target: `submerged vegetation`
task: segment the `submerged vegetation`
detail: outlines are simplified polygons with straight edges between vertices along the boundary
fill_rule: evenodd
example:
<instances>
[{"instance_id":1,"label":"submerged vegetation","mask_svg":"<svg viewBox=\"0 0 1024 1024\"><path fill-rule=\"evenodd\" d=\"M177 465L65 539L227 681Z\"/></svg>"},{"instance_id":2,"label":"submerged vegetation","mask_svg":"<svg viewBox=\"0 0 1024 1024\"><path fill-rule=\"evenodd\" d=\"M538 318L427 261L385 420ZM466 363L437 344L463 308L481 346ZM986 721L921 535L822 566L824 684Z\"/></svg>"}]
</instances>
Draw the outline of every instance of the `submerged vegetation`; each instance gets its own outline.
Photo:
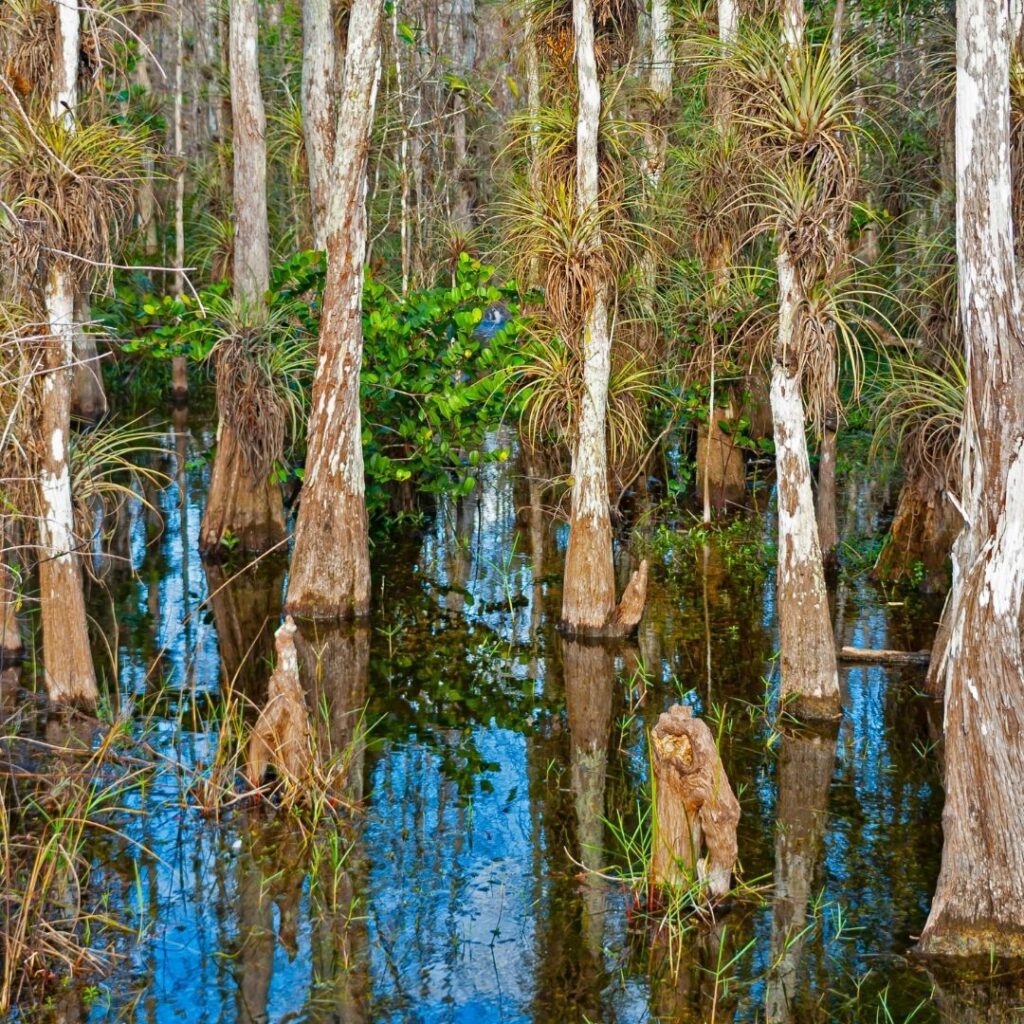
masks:
<instances>
[{"instance_id":1,"label":"submerged vegetation","mask_svg":"<svg viewBox=\"0 0 1024 1024\"><path fill-rule=\"evenodd\" d=\"M14 1019L264 1019L788 1022L1017 1020L1024 938L1024 740L1014 725L1024 694L1024 380L1020 288L1024 19L1001 0L737 3L733 0L195 0L7 0L0 14L0 1011Z\"/></svg>"}]
</instances>

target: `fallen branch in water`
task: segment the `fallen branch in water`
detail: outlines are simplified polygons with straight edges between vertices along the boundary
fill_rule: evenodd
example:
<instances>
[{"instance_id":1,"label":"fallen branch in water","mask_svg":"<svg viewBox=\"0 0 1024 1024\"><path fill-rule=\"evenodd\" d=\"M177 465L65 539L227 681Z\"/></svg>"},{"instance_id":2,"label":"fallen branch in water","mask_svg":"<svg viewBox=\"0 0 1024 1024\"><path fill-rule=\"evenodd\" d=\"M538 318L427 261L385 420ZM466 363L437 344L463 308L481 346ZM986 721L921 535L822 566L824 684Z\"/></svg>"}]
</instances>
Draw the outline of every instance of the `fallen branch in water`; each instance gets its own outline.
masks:
<instances>
[{"instance_id":1,"label":"fallen branch in water","mask_svg":"<svg viewBox=\"0 0 1024 1024\"><path fill-rule=\"evenodd\" d=\"M843 646L840 651L840 660L844 662L874 664L904 664L925 665L929 663L931 655L930 650L906 651L879 649L867 649L848 646Z\"/></svg>"}]
</instances>

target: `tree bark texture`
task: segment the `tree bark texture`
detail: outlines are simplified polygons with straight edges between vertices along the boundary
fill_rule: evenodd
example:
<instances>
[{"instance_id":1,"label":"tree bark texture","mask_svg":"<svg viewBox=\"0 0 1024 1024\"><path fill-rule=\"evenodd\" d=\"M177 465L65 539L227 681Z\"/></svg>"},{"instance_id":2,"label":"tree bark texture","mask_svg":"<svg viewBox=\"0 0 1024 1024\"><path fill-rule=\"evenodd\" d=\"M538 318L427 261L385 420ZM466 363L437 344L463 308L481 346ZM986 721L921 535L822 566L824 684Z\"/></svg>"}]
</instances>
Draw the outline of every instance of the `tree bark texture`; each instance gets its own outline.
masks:
<instances>
[{"instance_id":1,"label":"tree bark texture","mask_svg":"<svg viewBox=\"0 0 1024 1024\"><path fill-rule=\"evenodd\" d=\"M455 198L452 210L452 223L462 231L469 232L473 227L473 201L472 172L470 167L467 122L466 90L456 88L453 92L454 117L453 122L453 135ZM466 78L472 73L476 59L476 21L475 0L454 0L451 12L451 29L455 37L452 49L456 58L460 61L461 77Z\"/></svg>"},{"instance_id":2,"label":"tree bark texture","mask_svg":"<svg viewBox=\"0 0 1024 1024\"><path fill-rule=\"evenodd\" d=\"M293 620L288 616L275 635L276 664L268 685L267 701L251 734L247 760L247 773L250 784L255 788L262 786L267 768L272 768L284 789L293 797L300 799L312 774L313 758L309 713L300 681L295 636L297 628Z\"/></svg>"},{"instance_id":3,"label":"tree bark texture","mask_svg":"<svg viewBox=\"0 0 1024 1024\"><path fill-rule=\"evenodd\" d=\"M920 588L927 593L940 593L948 589L950 580L950 552L963 523L961 516L947 496L943 481L925 470L905 480L898 499L888 542L881 552L873 571L875 578L888 582L910 577L917 564L924 568Z\"/></svg>"},{"instance_id":4,"label":"tree bark texture","mask_svg":"<svg viewBox=\"0 0 1024 1024\"><path fill-rule=\"evenodd\" d=\"M282 542L286 535L283 504L280 487L268 477L257 481L248 468L236 431L223 419L219 425L217 449L212 470L206 506L200 528L199 547L203 555L214 555L235 550L245 553L261 553Z\"/></svg>"},{"instance_id":5,"label":"tree bark texture","mask_svg":"<svg viewBox=\"0 0 1024 1024\"><path fill-rule=\"evenodd\" d=\"M833 412L824 427L820 445L817 483L816 520L820 547L824 561L834 565L839 538L838 532L836 486L837 434Z\"/></svg>"},{"instance_id":6,"label":"tree bark texture","mask_svg":"<svg viewBox=\"0 0 1024 1024\"><path fill-rule=\"evenodd\" d=\"M815 515L805 429L805 413L799 378L791 369L801 299L792 263L783 249L779 254L780 307L779 341L772 370L771 395L776 454L778 506L778 531L777 604L779 621L781 697L790 712L808 719L836 717L840 712L840 696L833 635Z\"/></svg>"},{"instance_id":7,"label":"tree bark texture","mask_svg":"<svg viewBox=\"0 0 1024 1024\"><path fill-rule=\"evenodd\" d=\"M718 20L719 40L724 43L731 44L737 40L739 31L740 11L740 5L737 0L718 0L717 12Z\"/></svg>"},{"instance_id":8,"label":"tree bark texture","mask_svg":"<svg viewBox=\"0 0 1024 1024\"><path fill-rule=\"evenodd\" d=\"M567 631L578 634L601 633L615 608L615 587L608 491L606 436L607 402L611 360L611 339L608 310L608 283L603 274L594 274L592 305L585 312L581 350L583 355L583 388L578 426L572 452L572 491L568 546L564 572L562 620ZM598 135L601 110L601 92L594 47L593 9L591 0L573 0L573 22L575 35L578 102L576 134L576 199L578 215L584 216L599 203ZM594 240L594 259L600 259L601 239Z\"/></svg>"},{"instance_id":9,"label":"tree bark texture","mask_svg":"<svg viewBox=\"0 0 1024 1024\"><path fill-rule=\"evenodd\" d=\"M142 160L143 174L139 185L136 203L137 225L143 240L143 252L148 256L156 255L159 246L156 221L157 203L154 181L155 162L151 153L147 151ZM148 98L152 93L152 85L149 73L148 55L141 46L134 72L134 83Z\"/></svg>"},{"instance_id":10,"label":"tree bark texture","mask_svg":"<svg viewBox=\"0 0 1024 1024\"><path fill-rule=\"evenodd\" d=\"M656 798L652 864L652 882L656 887L673 886L688 889L697 881L710 899L719 899L729 891L737 854L737 829L740 816L740 808L725 772L710 729L703 720L695 719L689 706L674 705L661 715L651 734Z\"/></svg>"},{"instance_id":11,"label":"tree bark texture","mask_svg":"<svg viewBox=\"0 0 1024 1024\"><path fill-rule=\"evenodd\" d=\"M301 628L295 638L299 659L299 671L308 706L314 710L313 727L314 748L323 776L343 799L356 805L363 798L366 734L364 716L368 695L371 631L366 623Z\"/></svg>"},{"instance_id":12,"label":"tree bark texture","mask_svg":"<svg viewBox=\"0 0 1024 1024\"><path fill-rule=\"evenodd\" d=\"M963 432L963 481L961 492L966 524L955 545L953 588L947 607L947 642L940 671L945 677L945 790L943 855L935 896L918 948L927 954L1024 956L1024 791L1018 782L1024 775L1024 672L1020 622L1024 589L1024 348L1014 257L1009 143L1011 34L1008 7L999 0L958 0L956 149L958 285L968 376Z\"/></svg>"},{"instance_id":13,"label":"tree bark texture","mask_svg":"<svg viewBox=\"0 0 1024 1024\"><path fill-rule=\"evenodd\" d=\"M307 465L295 535L295 543L286 605L289 613L314 618L341 619L368 614L370 599L369 549L360 417L360 370L363 343L361 317L365 248L367 167L378 81L383 10L379 0L354 0L350 13L343 87L337 122L333 183L327 240L327 273L309 426Z\"/></svg>"},{"instance_id":14,"label":"tree bark texture","mask_svg":"<svg viewBox=\"0 0 1024 1024\"><path fill-rule=\"evenodd\" d=\"M81 564L76 549L70 471L71 394L73 377L75 323L73 286L69 275L59 267L51 268L44 296L51 337L46 344L40 420L40 429L44 444L39 476L40 513L39 528L39 577L44 671L48 696L52 702L93 707L98 694L88 633Z\"/></svg>"},{"instance_id":15,"label":"tree bark texture","mask_svg":"<svg viewBox=\"0 0 1024 1024\"><path fill-rule=\"evenodd\" d=\"M328 215L334 158L339 80L338 48L334 28L334 0L303 0L303 54L301 92L302 115L309 184L314 247L326 251L327 243Z\"/></svg>"},{"instance_id":16,"label":"tree bark texture","mask_svg":"<svg viewBox=\"0 0 1024 1024\"><path fill-rule=\"evenodd\" d=\"M735 417L731 400L728 405L715 407L711 424L700 423L697 432L696 465L697 490L701 494L707 494L709 507L719 512L732 508L744 507L746 503L746 469L742 450L720 425L722 421L732 422Z\"/></svg>"},{"instance_id":17,"label":"tree bark texture","mask_svg":"<svg viewBox=\"0 0 1024 1024\"><path fill-rule=\"evenodd\" d=\"M229 49L232 122L233 127L234 265L234 287L237 298L251 303L261 300L269 285L269 233L266 185L266 120L259 75L257 0L230 0Z\"/></svg>"},{"instance_id":18,"label":"tree bark texture","mask_svg":"<svg viewBox=\"0 0 1024 1024\"><path fill-rule=\"evenodd\" d=\"M74 361L72 392L72 415L80 420L94 422L106 414L108 407L101 371L100 359L95 336L84 329L84 325L90 322L92 317L88 295L80 291L76 293L75 306Z\"/></svg>"}]
</instances>

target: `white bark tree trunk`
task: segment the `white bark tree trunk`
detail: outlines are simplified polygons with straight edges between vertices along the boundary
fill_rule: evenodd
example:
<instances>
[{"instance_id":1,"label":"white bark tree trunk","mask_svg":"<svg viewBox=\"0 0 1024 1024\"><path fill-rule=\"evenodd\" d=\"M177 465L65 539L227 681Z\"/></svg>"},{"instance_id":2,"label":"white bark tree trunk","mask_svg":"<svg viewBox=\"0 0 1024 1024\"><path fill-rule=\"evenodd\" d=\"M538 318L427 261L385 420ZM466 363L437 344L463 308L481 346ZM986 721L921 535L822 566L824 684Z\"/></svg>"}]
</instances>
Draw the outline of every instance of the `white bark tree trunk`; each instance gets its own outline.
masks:
<instances>
[{"instance_id":1,"label":"white bark tree trunk","mask_svg":"<svg viewBox=\"0 0 1024 1024\"><path fill-rule=\"evenodd\" d=\"M788 50L792 52L803 46L805 17L803 0L782 0L781 19L783 43Z\"/></svg>"},{"instance_id":2,"label":"white bark tree trunk","mask_svg":"<svg viewBox=\"0 0 1024 1024\"><path fill-rule=\"evenodd\" d=\"M968 374L963 431L963 482L960 494L966 522L954 548L954 581L946 617L948 642L938 672L945 680L945 772L944 843L940 877L919 948L930 954L1024 955L1024 792L1019 783L1024 774L1024 676L1020 624L1024 590L1024 340L1014 258L1009 137L1011 28L1008 6L999 0L958 0L956 136L958 287Z\"/></svg>"},{"instance_id":3,"label":"white bark tree trunk","mask_svg":"<svg viewBox=\"0 0 1024 1024\"><path fill-rule=\"evenodd\" d=\"M350 13L343 86L338 112L333 182L327 239L327 272L309 428L307 465L296 529L286 606L289 613L315 618L346 618L368 614L370 597L369 553L360 413L360 369L363 343L361 317L366 234L367 169L379 74L383 6L379 0L354 0Z\"/></svg>"},{"instance_id":4,"label":"white bark tree trunk","mask_svg":"<svg viewBox=\"0 0 1024 1024\"><path fill-rule=\"evenodd\" d=\"M40 427L45 447L39 477L40 512L39 529L39 572L44 674L50 701L93 707L98 695L88 633L81 567L76 551L70 472L71 389L73 378L75 322L74 317L74 293L70 276L60 268L51 268L44 298L51 336L48 340L42 391Z\"/></svg>"},{"instance_id":5,"label":"white bark tree trunk","mask_svg":"<svg viewBox=\"0 0 1024 1024\"><path fill-rule=\"evenodd\" d=\"M718 7L718 16L719 38L721 42L731 44L736 42L739 32L740 10L738 0L719 0Z\"/></svg>"},{"instance_id":6,"label":"white bark tree trunk","mask_svg":"<svg viewBox=\"0 0 1024 1024\"><path fill-rule=\"evenodd\" d=\"M260 300L269 286L269 233L266 186L266 120L259 75L257 0L230 0L229 49L234 169L233 187L235 232L234 245L234 286L237 297L252 302Z\"/></svg>"},{"instance_id":7,"label":"white bark tree trunk","mask_svg":"<svg viewBox=\"0 0 1024 1024\"><path fill-rule=\"evenodd\" d=\"M781 697L790 711L805 718L832 718L840 713L840 697L834 644L815 513L806 440L805 412L795 354L802 298L792 261L783 247L778 258L780 301L779 334L772 372L770 396L775 438L778 500L778 539L777 604L779 621Z\"/></svg>"},{"instance_id":8,"label":"white bark tree trunk","mask_svg":"<svg viewBox=\"0 0 1024 1024\"><path fill-rule=\"evenodd\" d=\"M674 49L672 39L672 13L668 0L652 0L650 11L651 50L648 83L652 109L652 122L645 128L645 184L651 201L656 196L665 167L667 150L667 136L663 126L666 121L665 110L671 98L674 58ZM654 315L654 295L656 287L656 260L653 248L647 248L643 255L642 271L643 291L648 307L646 312L653 325Z\"/></svg>"},{"instance_id":9,"label":"white bark tree trunk","mask_svg":"<svg viewBox=\"0 0 1024 1024\"><path fill-rule=\"evenodd\" d=\"M328 212L333 164L339 77L338 56L334 28L332 0L303 0L303 53L301 97L305 147L309 180L314 247L323 251L327 246Z\"/></svg>"},{"instance_id":10,"label":"white bark tree trunk","mask_svg":"<svg viewBox=\"0 0 1024 1024\"><path fill-rule=\"evenodd\" d=\"M139 186L137 201L138 228L143 237L143 251L148 256L152 256L158 252L158 241L156 215L157 205L154 184L154 158L148 150L143 159L143 177ZM139 54L134 73L135 84L148 96L152 94L152 87L149 71L148 55L143 49Z\"/></svg>"},{"instance_id":11,"label":"white bark tree trunk","mask_svg":"<svg viewBox=\"0 0 1024 1024\"><path fill-rule=\"evenodd\" d=\"M598 273L593 280L593 304L585 313L581 350L583 354L583 384L578 427L572 450L572 492L568 547L564 571L562 623L572 633L600 633L606 626L615 608L615 594L612 539L608 499L606 436L607 399L610 374L611 339L608 310L608 282ZM599 203L598 135L601 111L601 93L594 48L593 10L591 0L573 0L573 21L575 37L578 98L577 132L576 203L581 216ZM594 244L599 253L601 241L598 237Z\"/></svg>"},{"instance_id":12,"label":"white bark tree trunk","mask_svg":"<svg viewBox=\"0 0 1024 1024\"><path fill-rule=\"evenodd\" d=\"M44 676L50 701L93 706L98 698L95 674L89 645L81 566L75 552L74 523L70 471L71 404L74 371L75 317L75 284L66 269L58 264L50 267L43 298L51 337L46 342L39 428L44 442L39 477L39 574ZM77 82L81 24L77 4L59 4L57 10L57 40L51 114L69 133L76 129Z\"/></svg>"}]
</instances>

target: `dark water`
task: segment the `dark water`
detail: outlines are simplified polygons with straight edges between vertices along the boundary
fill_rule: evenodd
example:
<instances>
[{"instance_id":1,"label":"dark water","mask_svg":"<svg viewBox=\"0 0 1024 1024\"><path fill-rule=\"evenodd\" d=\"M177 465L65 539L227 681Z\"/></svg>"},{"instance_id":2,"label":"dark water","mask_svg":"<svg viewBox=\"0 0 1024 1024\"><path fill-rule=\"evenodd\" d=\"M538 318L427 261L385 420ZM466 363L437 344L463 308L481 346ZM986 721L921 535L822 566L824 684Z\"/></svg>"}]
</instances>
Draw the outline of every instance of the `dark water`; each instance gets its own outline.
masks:
<instances>
[{"instance_id":1,"label":"dark water","mask_svg":"<svg viewBox=\"0 0 1024 1024\"><path fill-rule=\"evenodd\" d=\"M187 787L215 758L224 680L259 705L281 606L285 563L266 558L255 570L203 566L195 552L207 472L200 459L212 434L181 419L164 443L191 461L186 475L150 497L163 521L137 503L115 532L114 555L90 598L104 650L116 651L117 676L108 685L168 765L145 786L124 791L110 832L90 840L92 897L105 899L135 934L117 941L125 956L94 989L73 988L34 1010L64 1020L434 1022L850 1021L1016 1019L994 981L945 997L923 965L906 955L926 916L940 856L942 795L935 711L917 692L920 671L857 667L842 672L845 714L838 728L814 731L778 725L773 698L774 622L770 515L739 522L709 543L641 519L638 542L656 562L648 610L635 643L599 648L567 642L554 631L564 536L519 465L490 469L474 500L441 510L424 528L404 528L374 551L375 608L370 628L302 634L308 682L334 746L350 758L348 792L362 810L322 821L310 842L291 821L242 805L213 818L198 811ZM636 918L620 876L630 860L610 821L632 831L647 791L646 733L663 709L678 699L692 702L720 732L723 759L741 803L741 876L764 893L671 942ZM841 589L836 610L844 643L914 649L927 644L937 609L888 598L860 576ZM848 549L878 530L883 489L859 472L844 497Z\"/></svg>"}]
</instances>

